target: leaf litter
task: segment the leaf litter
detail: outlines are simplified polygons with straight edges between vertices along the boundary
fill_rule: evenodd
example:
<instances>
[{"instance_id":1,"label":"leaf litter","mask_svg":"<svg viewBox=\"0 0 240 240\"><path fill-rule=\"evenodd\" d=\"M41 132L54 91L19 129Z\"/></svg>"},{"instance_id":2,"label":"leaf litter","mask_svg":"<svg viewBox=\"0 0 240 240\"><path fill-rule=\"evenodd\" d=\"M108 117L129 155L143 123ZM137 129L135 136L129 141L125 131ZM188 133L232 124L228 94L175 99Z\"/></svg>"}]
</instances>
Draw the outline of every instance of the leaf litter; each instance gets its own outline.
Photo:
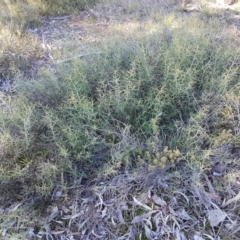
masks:
<instances>
[{"instance_id":1,"label":"leaf litter","mask_svg":"<svg viewBox=\"0 0 240 240\"><path fill-rule=\"evenodd\" d=\"M80 185L78 189L71 189L69 193L71 196L71 202L56 201L50 212L46 220L45 228L37 233L31 233L32 237L55 239L78 239L83 240L88 239L131 240L139 238L152 240L163 239L187 240L188 239L200 240L204 239L225 239L223 237L234 233L236 236L240 229L238 218L229 208L216 204L203 187L193 184L194 180L194 174L189 176L179 177L177 182L171 183L171 178L175 178L174 172L177 169L173 169L167 175L165 170L155 169L148 173L144 170L139 170L138 177L130 172L116 176L112 180L106 179L104 186L102 178L93 182L87 182L84 186ZM168 188L163 188L164 183L168 184ZM152 180L153 175L155 179L154 184ZM236 201L236 196L232 201Z\"/></svg>"}]
</instances>

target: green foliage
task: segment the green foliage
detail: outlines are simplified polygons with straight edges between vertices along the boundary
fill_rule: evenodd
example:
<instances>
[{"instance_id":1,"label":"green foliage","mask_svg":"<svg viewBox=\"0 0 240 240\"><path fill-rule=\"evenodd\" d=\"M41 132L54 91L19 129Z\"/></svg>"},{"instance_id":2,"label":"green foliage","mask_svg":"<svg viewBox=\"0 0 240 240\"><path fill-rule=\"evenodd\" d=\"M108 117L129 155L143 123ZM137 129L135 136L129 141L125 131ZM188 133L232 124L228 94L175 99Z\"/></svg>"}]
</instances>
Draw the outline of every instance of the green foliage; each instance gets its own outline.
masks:
<instances>
[{"instance_id":1,"label":"green foliage","mask_svg":"<svg viewBox=\"0 0 240 240\"><path fill-rule=\"evenodd\" d=\"M33 230L40 238L45 231L53 233L59 232L58 224L75 232L75 222L68 218L76 213L75 203L61 205L61 200L68 200L73 185L83 178L82 185L86 179L107 175L108 179L112 175L127 168L127 174L116 178L107 186L102 186L103 182L84 187L75 195L81 198L90 193L94 200L89 202L90 209L84 204L78 205L92 212L91 205L106 214L106 208L102 209L102 203L110 199L113 210L111 214L115 215L115 209L122 214L125 224L121 224L113 217L116 227L116 233L127 234L133 225L132 220L137 216L141 217L148 208L161 210L170 225L176 225L169 217L174 211L185 208L187 199L199 197L199 189L207 189L202 192L208 194L210 180L216 192L211 200L218 195L225 198L234 195L234 188L228 193L229 186L234 186L239 173L227 170L224 177L207 179L210 170L216 163L234 167L240 157L240 134L239 44L236 38L237 30L227 26L223 19L219 19L220 11L215 13L207 12L185 18L176 16L172 13L163 17L154 12L156 22L147 22L150 30L140 34L139 29L119 40L115 38L102 39L92 54L86 55L82 58L68 61L50 67L57 71L40 70L36 79L20 79L13 84L14 92L0 93L0 201L2 216L0 220L0 236L7 234L16 236L16 239L26 239ZM37 39L24 32L25 28L37 26L39 15L70 13L96 1L70 0L50 1L16 0L4 2L7 11L0 10L0 40L1 44L0 63L6 69L0 73L1 78L9 77L19 71L24 72L31 67L33 59L40 58L45 54ZM59 200L47 220L48 228L42 231L43 221L35 222L34 205L45 216L49 199L55 200ZM153 6L145 9L145 2L137 11L135 5L140 1L123 1L124 11L133 13L138 11L148 13ZM192 206L186 209L196 217L197 210L204 219L206 212L204 206L193 201ZM147 238L142 225L138 224L137 240ZM164 197L166 204L158 203L150 197L158 193ZM139 199L145 206L131 203ZM204 231L213 230L208 223ZM175 196L180 189L182 193L181 198ZM30 198L34 206L26 204ZM187 179L191 179L192 185L189 190L189 183ZM21 202L14 207L11 202ZM29 234L22 234L26 227ZM194 184L197 191L194 197ZM152 230L156 230L152 221ZM118 184L112 184L115 180Z\"/></svg>"},{"instance_id":2,"label":"green foliage","mask_svg":"<svg viewBox=\"0 0 240 240\"><path fill-rule=\"evenodd\" d=\"M0 167L1 174L0 180L4 190L11 185L17 184L21 189L20 197L35 193L48 196L56 183L66 184L62 181L70 181L75 180L81 176L93 176L104 169L104 165L115 160L115 167L120 167L124 162L134 166L139 159L134 151L142 146L151 154L142 158L152 164L163 168L168 163L173 164L179 156L187 153L186 160L202 165L205 160L209 160L210 153L205 151L213 145L215 150L234 139L234 133L238 132L235 118L237 114L238 92L234 92L234 98L223 100L222 96L235 88L239 77L239 68L237 62L238 51L236 43L225 35L222 42L217 42L216 35L208 35L209 31L216 28L216 22L209 22L199 27L197 31L192 31L195 23L190 19L184 27L174 29L164 28L153 34L124 42L109 40L101 49L102 54L88 56L83 59L60 65L58 72L58 79L48 72L43 72L38 80L18 84L18 96L10 97L7 107L0 113L1 131L0 142L1 146ZM162 145L170 147L161 150L155 149L156 145L149 147L148 143L155 137ZM228 116L233 120L228 127L224 125ZM222 134L227 136L224 141L217 141ZM218 105L221 100L223 105ZM211 113L216 110L216 114Z\"/></svg>"}]
</instances>

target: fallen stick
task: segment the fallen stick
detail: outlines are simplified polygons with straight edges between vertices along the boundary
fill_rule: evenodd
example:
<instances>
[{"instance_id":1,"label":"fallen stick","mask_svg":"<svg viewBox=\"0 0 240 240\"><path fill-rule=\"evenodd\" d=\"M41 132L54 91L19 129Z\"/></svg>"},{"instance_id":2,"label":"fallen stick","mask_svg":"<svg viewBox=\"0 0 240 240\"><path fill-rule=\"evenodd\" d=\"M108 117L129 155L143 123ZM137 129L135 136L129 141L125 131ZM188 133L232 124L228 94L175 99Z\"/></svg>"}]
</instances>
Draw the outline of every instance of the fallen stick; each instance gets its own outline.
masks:
<instances>
[{"instance_id":1,"label":"fallen stick","mask_svg":"<svg viewBox=\"0 0 240 240\"><path fill-rule=\"evenodd\" d=\"M230 199L225 203L221 206L223 207L227 207L226 206L233 202L235 202L239 200L240 200L240 190L239 192L236 196L231 199Z\"/></svg>"},{"instance_id":2,"label":"fallen stick","mask_svg":"<svg viewBox=\"0 0 240 240\"><path fill-rule=\"evenodd\" d=\"M56 20L64 20L72 17L70 16L72 15L67 15L69 16L65 16L53 17L49 17L49 18L51 21Z\"/></svg>"},{"instance_id":3,"label":"fallen stick","mask_svg":"<svg viewBox=\"0 0 240 240\"><path fill-rule=\"evenodd\" d=\"M59 64L66 63L74 60L80 58L90 55L100 54L103 52L92 52L94 53L90 53L82 54L69 58L61 60L54 61L54 64L58 65Z\"/></svg>"}]
</instances>

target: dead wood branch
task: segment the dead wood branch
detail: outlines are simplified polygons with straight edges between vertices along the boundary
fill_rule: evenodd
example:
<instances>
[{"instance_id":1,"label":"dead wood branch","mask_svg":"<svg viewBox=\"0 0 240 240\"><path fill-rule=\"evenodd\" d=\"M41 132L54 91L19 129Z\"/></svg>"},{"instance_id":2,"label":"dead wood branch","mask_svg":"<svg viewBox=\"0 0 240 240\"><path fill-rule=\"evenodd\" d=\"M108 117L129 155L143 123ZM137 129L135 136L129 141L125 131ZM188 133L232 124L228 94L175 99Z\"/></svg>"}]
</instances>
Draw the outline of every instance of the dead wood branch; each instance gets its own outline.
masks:
<instances>
[{"instance_id":1,"label":"dead wood branch","mask_svg":"<svg viewBox=\"0 0 240 240\"><path fill-rule=\"evenodd\" d=\"M54 61L54 64L57 65L73 61L73 60L82 58L86 56L100 54L102 54L102 52L93 52L91 53L81 54L73 57L61 60Z\"/></svg>"}]
</instances>

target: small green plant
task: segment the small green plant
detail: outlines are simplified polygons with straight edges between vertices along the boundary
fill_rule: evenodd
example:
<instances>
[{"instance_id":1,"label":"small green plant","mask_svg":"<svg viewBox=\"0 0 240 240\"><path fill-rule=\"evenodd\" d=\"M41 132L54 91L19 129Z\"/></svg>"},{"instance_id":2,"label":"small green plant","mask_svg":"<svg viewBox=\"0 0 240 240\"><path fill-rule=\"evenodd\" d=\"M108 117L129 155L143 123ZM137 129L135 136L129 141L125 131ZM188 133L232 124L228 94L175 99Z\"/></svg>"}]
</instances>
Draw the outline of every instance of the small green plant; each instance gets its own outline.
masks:
<instances>
[{"instance_id":1,"label":"small green plant","mask_svg":"<svg viewBox=\"0 0 240 240\"><path fill-rule=\"evenodd\" d=\"M215 148L220 146L220 145L228 143L232 141L233 139L233 137L232 130L229 130L223 129L221 133L216 137L214 139L213 147Z\"/></svg>"},{"instance_id":2,"label":"small green plant","mask_svg":"<svg viewBox=\"0 0 240 240\"><path fill-rule=\"evenodd\" d=\"M152 162L155 166L159 166L160 168L164 168L167 164L174 165L175 161L179 158L181 153L180 152L178 149L174 150L169 150L167 146L166 146L163 151L164 152L157 152L155 157L152 161Z\"/></svg>"}]
</instances>

